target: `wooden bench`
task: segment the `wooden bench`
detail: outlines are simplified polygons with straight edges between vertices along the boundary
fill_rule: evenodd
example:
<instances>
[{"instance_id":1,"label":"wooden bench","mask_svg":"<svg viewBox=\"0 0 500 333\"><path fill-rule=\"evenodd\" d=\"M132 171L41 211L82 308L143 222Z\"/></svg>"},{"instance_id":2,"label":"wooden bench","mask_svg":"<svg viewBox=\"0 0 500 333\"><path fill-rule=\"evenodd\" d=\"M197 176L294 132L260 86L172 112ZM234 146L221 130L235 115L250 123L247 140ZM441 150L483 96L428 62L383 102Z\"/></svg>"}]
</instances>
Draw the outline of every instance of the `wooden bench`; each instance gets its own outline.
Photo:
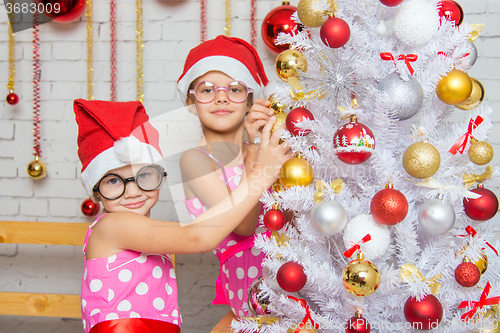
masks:
<instances>
[{"instance_id":1,"label":"wooden bench","mask_svg":"<svg viewBox=\"0 0 500 333\"><path fill-rule=\"evenodd\" d=\"M231 333L235 332L230 328L231 323L233 319L236 319L236 317L232 311L230 310L221 320L211 331L210 333Z\"/></svg>"}]
</instances>

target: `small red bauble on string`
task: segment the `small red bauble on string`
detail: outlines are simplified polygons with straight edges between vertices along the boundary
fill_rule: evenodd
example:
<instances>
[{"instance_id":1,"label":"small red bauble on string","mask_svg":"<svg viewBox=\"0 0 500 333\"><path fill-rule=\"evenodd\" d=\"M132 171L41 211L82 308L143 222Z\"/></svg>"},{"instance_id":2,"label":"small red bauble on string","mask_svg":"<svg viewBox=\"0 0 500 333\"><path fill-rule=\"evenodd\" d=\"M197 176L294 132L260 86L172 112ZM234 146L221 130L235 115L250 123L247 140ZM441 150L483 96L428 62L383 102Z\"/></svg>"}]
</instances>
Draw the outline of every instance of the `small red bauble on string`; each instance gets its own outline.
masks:
<instances>
[{"instance_id":1,"label":"small red bauble on string","mask_svg":"<svg viewBox=\"0 0 500 333\"><path fill-rule=\"evenodd\" d=\"M443 317L443 307L437 298L431 294L427 294L420 302L414 297L409 297L404 306L404 315L407 321L412 324L413 329L426 330L437 328Z\"/></svg>"},{"instance_id":2,"label":"small red bauble on string","mask_svg":"<svg viewBox=\"0 0 500 333\"><path fill-rule=\"evenodd\" d=\"M271 230L272 231L277 231L283 228L287 222L285 214L279 209L279 205L275 203L272 208L272 209L268 211L264 214L263 221L263 222L267 229Z\"/></svg>"},{"instance_id":3,"label":"small red bauble on string","mask_svg":"<svg viewBox=\"0 0 500 333\"><path fill-rule=\"evenodd\" d=\"M320 36L323 43L331 48L339 48L345 45L348 41L350 37L350 27L343 19L335 17L331 17L322 24L320 31Z\"/></svg>"},{"instance_id":4,"label":"small red bauble on string","mask_svg":"<svg viewBox=\"0 0 500 333\"><path fill-rule=\"evenodd\" d=\"M351 317L346 324L346 333L370 333L371 329L371 327L368 321L364 318L363 318L361 313L357 311L356 310L355 316Z\"/></svg>"},{"instance_id":5,"label":"small red bauble on string","mask_svg":"<svg viewBox=\"0 0 500 333\"><path fill-rule=\"evenodd\" d=\"M490 219L494 217L498 211L499 205L498 199L494 193L490 190L484 188L482 184L478 184L477 188L470 190L482 196L476 199L468 198L463 199L464 210L467 216L473 220L478 221L485 221Z\"/></svg>"},{"instance_id":6,"label":"small red bauble on string","mask_svg":"<svg viewBox=\"0 0 500 333\"><path fill-rule=\"evenodd\" d=\"M286 120L286 124L287 130L296 136L303 136L308 134L312 131L308 129L303 129L299 128L294 125L296 123L302 122L305 117L310 120L314 120L314 117L311 112L307 109L302 107L298 107L290 111L287 115Z\"/></svg>"},{"instance_id":7,"label":"small red bauble on string","mask_svg":"<svg viewBox=\"0 0 500 333\"><path fill-rule=\"evenodd\" d=\"M338 129L334 135L334 147L336 150L337 157L343 162L349 164L359 164L364 162L369 159L373 150L375 147L375 139L373 133L366 125L357 122L357 116L352 115L349 123L342 126Z\"/></svg>"},{"instance_id":8,"label":"small red bauble on string","mask_svg":"<svg viewBox=\"0 0 500 333\"><path fill-rule=\"evenodd\" d=\"M18 103L19 99L18 95L13 92L13 91L9 91L11 92L6 96L6 100L9 105L16 105Z\"/></svg>"},{"instance_id":9,"label":"small red bauble on string","mask_svg":"<svg viewBox=\"0 0 500 333\"><path fill-rule=\"evenodd\" d=\"M464 14L463 10L459 4L455 1L451 0L441 0L437 5L438 12L440 17L445 17L449 21L454 22L455 26L459 26L463 21Z\"/></svg>"},{"instance_id":10,"label":"small red bauble on string","mask_svg":"<svg viewBox=\"0 0 500 333\"><path fill-rule=\"evenodd\" d=\"M302 30L302 26L291 19L291 15L298 9L294 6L290 5L289 1L283 1L282 5L271 10L266 16L263 21L261 29L261 33L264 43L272 53L278 54L285 50L289 49L289 44L277 45L274 43L280 32L288 34L292 32L295 33Z\"/></svg>"},{"instance_id":11,"label":"small red bauble on string","mask_svg":"<svg viewBox=\"0 0 500 333\"><path fill-rule=\"evenodd\" d=\"M405 0L380 0L381 3L389 7L394 7L399 5Z\"/></svg>"},{"instance_id":12,"label":"small red bauble on string","mask_svg":"<svg viewBox=\"0 0 500 333\"><path fill-rule=\"evenodd\" d=\"M60 23L67 23L72 22L78 19L85 12L86 6L86 0L36 0L36 2L44 4L47 9L44 14L54 21ZM47 8L52 8L51 12Z\"/></svg>"},{"instance_id":13,"label":"small red bauble on string","mask_svg":"<svg viewBox=\"0 0 500 333\"><path fill-rule=\"evenodd\" d=\"M473 263L465 261L466 259L461 264L457 266L454 273L455 279L457 283L464 287L473 287L479 282L481 277L481 273L478 267Z\"/></svg>"},{"instance_id":14,"label":"small red bauble on string","mask_svg":"<svg viewBox=\"0 0 500 333\"><path fill-rule=\"evenodd\" d=\"M93 217L97 215L99 213L100 209L100 205L101 204L93 202L90 198L85 200L84 200L81 206L81 210L84 215L88 217Z\"/></svg>"},{"instance_id":15,"label":"small red bauble on string","mask_svg":"<svg viewBox=\"0 0 500 333\"><path fill-rule=\"evenodd\" d=\"M409 207L406 197L399 191L393 188L392 184L388 183L386 188L376 193L374 197L372 198L370 206L371 213L375 220L380 223L386 225L394 225L402 221L407 215Z\"/></svg>"},{"instance_id":16,"label":"small red bauble on string","mask_svg":"<svg viewBox=\"0 0 500 333\"><path fill-rule=\"evenodd\" d=\"M281 266L278 270L276 275L278 284L284 291L291 292L297 292L302 289L305 285L307 281L307 277L303 270L303 266L297 263L293 262L287 262Z\"/></svg>"}]
</instances>

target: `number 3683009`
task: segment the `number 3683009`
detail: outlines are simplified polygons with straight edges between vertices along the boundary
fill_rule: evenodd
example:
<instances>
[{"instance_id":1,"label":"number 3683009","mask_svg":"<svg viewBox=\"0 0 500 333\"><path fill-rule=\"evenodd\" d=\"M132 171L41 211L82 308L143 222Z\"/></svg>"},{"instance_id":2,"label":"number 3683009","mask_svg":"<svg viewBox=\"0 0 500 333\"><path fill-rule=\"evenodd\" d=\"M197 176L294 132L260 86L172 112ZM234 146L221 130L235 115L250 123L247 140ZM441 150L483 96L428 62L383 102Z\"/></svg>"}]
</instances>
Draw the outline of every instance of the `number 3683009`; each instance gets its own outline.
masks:
<instances>
[{"instance_id":1,"label":"number 3683009","mask_svg":"<svg viewBox=\"0 0 500 333\"><path fill-rule=\"evenodd\" d=\"M10 2L5 4L8 14L14 13L15 14L23 13L24 14L31 13L29 14L42 13L47 13L49 14L54 13L56 14L60 12L61 8L60 4L58 3L53 4L49 3L43 4L45 3L12 3Z\"/></svg>"}]
</instances>

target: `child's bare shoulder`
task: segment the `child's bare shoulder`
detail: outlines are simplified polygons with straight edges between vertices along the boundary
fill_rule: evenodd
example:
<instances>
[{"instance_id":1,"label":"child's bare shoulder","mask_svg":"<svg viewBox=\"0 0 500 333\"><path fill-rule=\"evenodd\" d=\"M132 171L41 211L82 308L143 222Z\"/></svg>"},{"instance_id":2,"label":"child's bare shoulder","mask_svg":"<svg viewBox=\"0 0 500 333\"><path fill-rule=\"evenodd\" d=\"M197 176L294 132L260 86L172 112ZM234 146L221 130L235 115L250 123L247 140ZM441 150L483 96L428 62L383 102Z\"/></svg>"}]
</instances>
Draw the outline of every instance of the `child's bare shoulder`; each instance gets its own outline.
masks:
<instances>
[{"instance_id":1,"label":"child's bare shoulder","mask_svg":"<svg viewBox=\"0 0 500 333\"><path fill-rule=\"evenodd\" d=\"M179 163L181 171L183 178L187 178L191 179L199 177L207 174L213 171L210 157L200 150L195 148L184 151L180 158Z\"/></svg>"}]
</instances>

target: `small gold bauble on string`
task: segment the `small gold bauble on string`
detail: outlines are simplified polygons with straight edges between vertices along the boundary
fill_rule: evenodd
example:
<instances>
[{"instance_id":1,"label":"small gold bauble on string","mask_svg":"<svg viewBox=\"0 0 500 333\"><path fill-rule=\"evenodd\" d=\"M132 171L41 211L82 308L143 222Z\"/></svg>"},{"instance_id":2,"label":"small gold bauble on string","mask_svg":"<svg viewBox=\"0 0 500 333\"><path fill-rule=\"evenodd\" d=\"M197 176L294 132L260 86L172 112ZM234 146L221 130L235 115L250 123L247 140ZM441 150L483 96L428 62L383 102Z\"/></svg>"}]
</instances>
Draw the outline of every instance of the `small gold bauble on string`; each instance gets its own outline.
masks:
<instances>
[{"instance_id":1,"label":"small gold bauble on string","mask_svg":"<svg viewBox=\"0 0 500 333\"><path fill-rule=\"evenodd\" d=\"M291 77L297 77L299 74L299 72L307 72L307 61L305 57L297 50L290 49L284 51L280 53L276 59L275 64L275 69L278 76L281 80L286 81Z\"/></svg>"},{"instance_id":2,"label":"small gold bauble on string","mask_svg":"<svg viewBox=\"0 0 500 333\"><path fill-rule=\"evenodd\" d=\"M280 184L285 187L296 186L306 186L310 185L313 181L314 177L314 172L312 167L309 162L302 158L301 154L298 154L298 156L292 158L283 164L281 168L279 180Z\"/></svg>"},{"instance_id":3,"label":"small gold bauble on string","mask_svg":"<svg viewBox=\"0 0 500 333\"><path fill-rule=\"evenodd\" d=\"M404 153L403 158L403 165L408 174L416 178L424 179L433 176L438 170L440 166L441 160L439 152L433 145L427 142L418 142L409 146Z\"/></svg>"},{"instance_id":4,"label":"small gold bauble on string","mask_svg":"<svg viewBox=\"0 0 500 333\"><path fill-rule=\"evenodd\" d=\"M31 178L36 180L41 179L45 177L47 173L47 169L45 163L41 161L40 161L38 156L36 156L34 161L30 162L27 167L27 170L28 174Z\"/></svg>"},{"instance_id":5,"label":"small gold bauble on string","mask_svg":"<svg viewBox=\"0 0 500 333\"><path fill-rule=\"evenodd\" d=\"M485 91L483 86L480 81L476 79L471 77L471 79L473 86L472 91L468 99L461 103L455 106L458 108L464 110L471 110L477 107L481 104L484 99L485 95Z\"/></svg>"},{"instance_id":6,"label":"small gold bauble on string","mask_svg":"<svg viewBox=\"0 0 500 333\"><path fill-rule=\"evenodd\" d=\"M320 0L300 0L297 6L297 14L301 22L305 25L309 27L320 27L328 18L328 11L319 8L323 2ZM334 5L335 7L331 9L336 11L336 4L334 0Z\"/></svg>"},{"instance_id":7,"label":"small gold bauble on string","mask_svg":"<svg viewBox=\"0 0 500 333\"><path fill-rule=\"evenodd\" d=\"M471 94L473 86L472 81L468 75L463 71L455 69L447 73L447 75L441 78L436 87L436 91L437 95L442 102L449 105L456 105L465 102Z\"/></svg>"},{"instance_id":8,"label":"small gold bauble on string","mask_svg":"<svg viewBox=\"0 0 500 333\"><path fill-rule=\"evenodd\" d=\"M478 165L484 165L490 163L493 158L494 154L494 150L492 146L487 142L483 141L479 141L473 137L471 140L471 145L468 151L469 157L472 162Z\"/></svg>"},{"instance_id":9,"label":"small gold bauble on string","mask_svg":"<svg viewBox=\"0 0 500 333\"><path fill-rule=\"evenodd\" d=\"M352 294L358 296L368 296L375 292L379 285L381 277L378 269L370 260L364 260L364 255L360 251L356 259L351 261L344 269L342 273L343 286Z\"/></svg>"},{"instance_id":10,"label":"small gold bauble on string","mask_svg":"<svg viewBox=\"0 0 500 333\"><path fill-rule=\"evenodd\" d=\"M284 104L276 100L274 94L272 94L266 99L269 100L271 103L269 107L270 108L274 110L275 114L279 112L284 112L286 107Z\"/></svg>"}]
</instances>

